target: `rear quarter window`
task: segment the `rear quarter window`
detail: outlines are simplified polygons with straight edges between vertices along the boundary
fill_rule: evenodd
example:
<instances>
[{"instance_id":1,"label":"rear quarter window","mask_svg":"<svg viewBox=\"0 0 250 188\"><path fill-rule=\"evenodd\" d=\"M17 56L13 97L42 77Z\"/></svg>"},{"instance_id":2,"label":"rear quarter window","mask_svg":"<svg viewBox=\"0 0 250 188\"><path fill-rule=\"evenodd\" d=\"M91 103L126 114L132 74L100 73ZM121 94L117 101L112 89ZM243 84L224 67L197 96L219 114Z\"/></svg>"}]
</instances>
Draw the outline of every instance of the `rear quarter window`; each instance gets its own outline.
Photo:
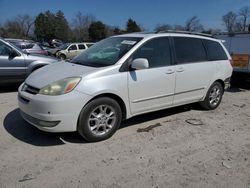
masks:
<instances>
[{"instance_id":1,"label":"rear quarter window","mask_svg":"<svg viewBox=\"0 0 250 188\"><path fill-rule=\"evenodd\" d=\"M228 60L228 58L223 48L219 42L208 40L203 40L206 46L209 60L212 61L224 60Z\"/></svg>"},{"instance_id":2,"label":"rear quarter window","mask_svg":"<svg viewBox=\"0 0 250 188\"><path fill-rule=\"evenodd\" d=\"M78 44L78 49L80 50L85 49L85 45L83 44Z\"/></svg>"},{"instance_id":3,"label":"rear quarter window","mask_svg":"<svg viewBox=\"0 0 250 188\"><path fill-rule=\"evenodd\" d=\"M174 41L176 57L177 64L181 64L195 62L200 62L207 61L207 57L204 45L203 46L202 40L197 38L179 37L173 37Z\"/></svg>"}]
</instances>

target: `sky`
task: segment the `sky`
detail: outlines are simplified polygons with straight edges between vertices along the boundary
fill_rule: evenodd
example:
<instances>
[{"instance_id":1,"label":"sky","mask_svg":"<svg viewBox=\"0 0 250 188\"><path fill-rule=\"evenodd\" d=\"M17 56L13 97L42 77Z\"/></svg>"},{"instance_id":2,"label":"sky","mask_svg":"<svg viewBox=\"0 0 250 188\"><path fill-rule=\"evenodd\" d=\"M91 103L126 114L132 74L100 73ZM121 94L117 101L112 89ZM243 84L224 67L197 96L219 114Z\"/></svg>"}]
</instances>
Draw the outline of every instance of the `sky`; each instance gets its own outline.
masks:
<instances>
[{"instance_id":1,"label":"sky","mask_svg":"<svg viewBox=\"0 0 250 188\"><path fill-rule=\"evenodd\" d=\"M39 13L48 10L55 12L59 10L63 11L68 21L71 22L78 11L82 12L84 14L91 14L95 16L97 20L99 20L111 26L117 26L121 28L125 28L126 22L130 17L149 31L153 30L157 24L171 24L175 25L178 24L183 25L187 19L193 16L198 16L202 24L207 28L216 28L223 29L221 17L229 11L233 11L237 12L240 8L247 5L250 6L250 0L139 0L72 0L0 0L0 23L3 23L7 20L22 14L28 14L35 17Z\"/></svg>"}]
</instances>

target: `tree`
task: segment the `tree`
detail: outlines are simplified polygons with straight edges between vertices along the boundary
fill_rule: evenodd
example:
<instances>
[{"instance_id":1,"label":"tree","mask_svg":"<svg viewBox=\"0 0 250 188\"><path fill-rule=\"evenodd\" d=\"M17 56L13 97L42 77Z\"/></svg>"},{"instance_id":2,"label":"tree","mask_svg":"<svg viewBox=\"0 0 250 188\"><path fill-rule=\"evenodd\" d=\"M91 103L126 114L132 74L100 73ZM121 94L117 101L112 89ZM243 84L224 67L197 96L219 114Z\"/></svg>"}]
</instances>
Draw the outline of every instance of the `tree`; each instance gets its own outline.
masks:
<instances>
[{"instance_id":1,"label":"tree","mask_svg":"<svg viewBox=\"0 0 250 188\"><path fill-rule=\"evenodd\" d=\"M96 21L95 17L93 15L89 14L84 15L83 13L79 12L75 15L75 17L72 21L72 32L73 40L78 41L85 41L89 39L89 36L88 29L91 23Z\"/></svg>"},{"instance_id":2,"label":"tree","mask_svg":"<svg viewBox=\"0 0 250 188\"><path fill-rule=\"evenodd\" d=\"M28 38L29 37L31 33L30 33L33 28L34 24L34 18L26 14L24 15L18 15L16 19L16 21L19 25L21 29L22 35L26 38Z\"/></svg>"},{"instance_id":3,"label":"tree","mask_svg":"<svg viewBox=\"0 0 250 188\"><path fill-rule=\"evenodd\" d=\"M107 32L105 24L104 24L100 21L95 22L91 23L91 24L88 30L89 34L89 38L93 40L94 41L96 41L106 38L107 34Z\"/></svg>"},{"instance_id":4,"label":"tree","mask_svg":"<svg viewBox=\"0 0 250 188\"><path fill-rule=\"evenodd\" d=\"M135 21L130 18L129 18L127 22L126 28L126 32L128 33L135 32L140 32L141 30L140 26L135 22L137 21Z\"/></svg>"},{"instance_id":5,"label":"tree","mask_svg":"<svg viewBox=\"0 0 250 188\"><path fill-rule=\"evenodd\" d=\"M242 26L241 27L241 31L246 31L247 27L247 23L248 19L250 16L250 6L247 6L243 7L240 9L238 14L241 19L241 21L239 22Z\"/></svg>"},{"instance_id":6,"label":"tree","mask_svg":"<svg viewBox=\"0 0 250 188\"><path fill-rule=\"evenodd\" d=\"M119 35L123 33L124 31L119 28L120 27L115 27L113 30L114 35Z\"/></svg>"},{"instance_id":7,"label":"tree","mask_svg":"<svg viewBox=\"0 0 250 188\"><path fill-rule=\"evenodd\" d=\"M200 22L199 18L196 16L194 16L192 17L186 21L185 28L186 31L194 32L198 32L196 31L201 32L203 29L203 27L201 23Z\"/></svg>"},{"instance_id":8,"label":"tree","mask_svg":"<svg viewBox=\"0 0 250 188\"><path fill-rule=\"evenodd\" d=\"M27 15L18 15L18 16L6 21L0 30L1 30L1 36L12 38L27 38L31 37L31 30L33 26L34 21L32 17L26 14Z\"/></svg>"},{"instance_id":9,"label":"tree","mask_svg":"<svg viewBox=\"0 0 250 188\"><path fill-rule=\"evenodd\" d=\"M70 29L67 21L65 17L63 12L62 11L58 11L55 15L55 34L56 38L61 40L66 41L68 40L69 34Z\"/></svg>"},{"instance_id":10,"label":"tree","mask_svg":"<svg viewBox=\"0 0 250 188\"><path fill-rule=\"evenodd\" d=\"M49 11L44 12L46 13L41 13L36 17L35 22L35 34L38 40L42 40L49 41L54 38L66 41L68 40L69 32L69 28L68 23L62 11L59 11L55 14L54 14Z\"/></svg>"},{"instance_id":11,"label":"tree","mask_svg":"<svg viewBox=\"0 0 250 188\"><path fill-rule=\"evenodd\" d=\"M35 30L34 32L38 40L43 40L48 41L54 38L55 38L55 32L54 34L55 29L54 16L50 11L46 11L45 13L41 13L36 17L35 22Z\"/></svg>"},{"instance_id":12,"label":"tree","mask_svg":"<svg viewBox=\"0 0 250 188\"><path fill-rule=\"evenodd\" d=\"M174 28L170 25L168 24L157 24L154 30L157 32L171 30Z\"/></svg>"},{"instance_id":13,"label":"tree","mask_svg":"<svg viewBox=\"0 0 250 188\"><path fill-rule=\"evenodd\" d=\"M174 25L174 27L173 27L175 31L185 31L185 27L181 25Z\"/></svg>"},{"instance_id":14,"label":"tree","mask_svg":"<svg viewBox=\"0 0 250 188\"><path fill-rule=\"evenodd\" d=\"M14 38L22 38L23 36L22 28L21 27L17 21L15 20L7 20L4 25L4 30L6 34L5 37Z\"/></svg>"},{"instance_id":15,"label":"tree","mask_svg":"<svg viewBox=\"0 0 250 188\"><path fill-rule=\"evenodd\" d=\"M234 12L231 11L229 12L222 17L222 19L226 28L229 33L232 33L234 30L235 25L237 16Z\"/></svg>"}]
</instances>

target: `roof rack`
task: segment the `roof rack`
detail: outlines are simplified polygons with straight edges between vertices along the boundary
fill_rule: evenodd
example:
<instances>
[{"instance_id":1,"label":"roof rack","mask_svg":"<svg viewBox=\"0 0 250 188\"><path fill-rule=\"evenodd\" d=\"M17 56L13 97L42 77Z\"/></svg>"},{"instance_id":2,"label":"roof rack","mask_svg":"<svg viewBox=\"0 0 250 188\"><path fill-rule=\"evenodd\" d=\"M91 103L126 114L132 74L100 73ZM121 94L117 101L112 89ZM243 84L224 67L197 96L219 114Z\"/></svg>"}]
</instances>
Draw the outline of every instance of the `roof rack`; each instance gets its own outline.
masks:
<instances>
[{"instance_id":1,"label":"roof rack","mask_svg":"<svg viewBox=\"0 0 250 188\"><path fill-rule=\"evenodd\" d=\"M215 38L214 35L212 35L204 33L194 32L186 31L172 30L161 30L163 31L158 31L154 33L171 33L186 34L190 34L195 35L208 37L213 38Z\"/></svg>"}]
</instances>

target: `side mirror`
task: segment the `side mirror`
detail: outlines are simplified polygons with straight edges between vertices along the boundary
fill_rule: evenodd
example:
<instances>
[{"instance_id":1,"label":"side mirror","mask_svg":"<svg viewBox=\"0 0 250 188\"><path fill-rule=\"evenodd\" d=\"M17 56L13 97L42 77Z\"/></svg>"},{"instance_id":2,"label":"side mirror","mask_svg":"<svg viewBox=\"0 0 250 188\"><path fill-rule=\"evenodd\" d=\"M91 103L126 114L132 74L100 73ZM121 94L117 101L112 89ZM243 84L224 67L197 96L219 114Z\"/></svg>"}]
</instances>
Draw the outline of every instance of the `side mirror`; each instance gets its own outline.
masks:
<instances>
[{"instance_id":1,"label":"side mirror","mask_svg":"<svg viewBox=\"0 0 250 188\"><path fill-rule=\"evenodd\" d=\"M149 68L149 64L147 59L145 58L138 58L134 60L133 60L131 64L131 68L134 70L148 69Z\"/></svg>"},{"instance_id":2,"label":"side mirror","mask_svg":"<svg viewBox=\"0 0 250 188\"><path fill-rule=\"evenodd\" d=\"M11 49L10 48L9 54L9 58L16 58L14 57L18 56L18 54L15 50Z\"/></svg>"}]
</instances>

